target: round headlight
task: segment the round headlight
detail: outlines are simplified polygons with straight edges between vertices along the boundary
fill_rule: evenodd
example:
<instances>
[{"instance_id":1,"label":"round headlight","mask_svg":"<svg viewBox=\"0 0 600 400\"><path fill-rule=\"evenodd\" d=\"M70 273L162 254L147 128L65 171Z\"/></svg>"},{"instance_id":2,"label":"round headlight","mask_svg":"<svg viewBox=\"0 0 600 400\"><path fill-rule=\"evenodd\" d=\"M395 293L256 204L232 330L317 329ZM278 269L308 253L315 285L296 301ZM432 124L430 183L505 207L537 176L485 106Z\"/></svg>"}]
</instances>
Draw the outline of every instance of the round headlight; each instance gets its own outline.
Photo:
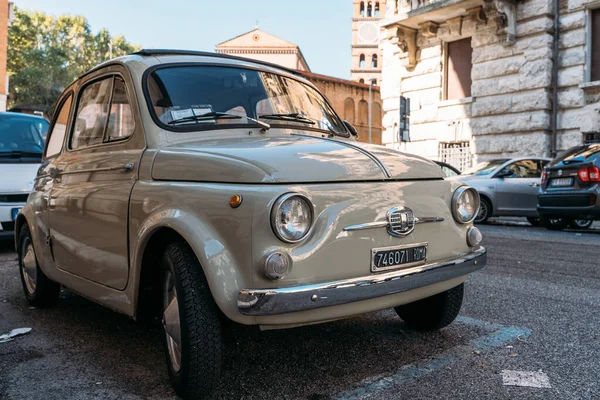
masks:
<instances>
[{"instance_id":1,"label":"round headlight","mask_svg":"<svg viewBox=\"0 0 600 400\"><path fill-rule=\"evenodd\" d=\"M278 238L285 242L294 243L303 239L308 233L312 225L313 215L313 209L309 200L300 194L289 193L280 197L274 204L271 214L271 224L274 232Z\"/></svg>"},{"instance_id":2,"label":"round headlight","mask_svg":"<svg viewBox=\"0 0 600 400\"><path fill-rule=\"evenodd\" d=\"M452 210L455 220L460 223L468 223L474 220L479 210L480 200L478 192L474 189L466 186L462 186L457 189L454 194L452 200Z\"/></svg>"}]
</instances>

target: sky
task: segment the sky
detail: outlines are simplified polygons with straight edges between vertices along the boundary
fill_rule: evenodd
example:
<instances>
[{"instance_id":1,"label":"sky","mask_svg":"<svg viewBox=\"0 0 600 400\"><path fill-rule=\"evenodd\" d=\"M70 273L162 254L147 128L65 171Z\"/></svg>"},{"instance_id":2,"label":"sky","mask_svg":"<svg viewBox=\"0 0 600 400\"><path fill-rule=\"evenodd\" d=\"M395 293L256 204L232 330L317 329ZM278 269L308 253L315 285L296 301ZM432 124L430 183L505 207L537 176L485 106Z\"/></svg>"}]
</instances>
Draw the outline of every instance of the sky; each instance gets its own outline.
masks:
<instances>
[{"instance_id":1,"label":"sky","mask_svg":"<svg viewBox=\"0 0 600 400\"><path fill-rule=\"evenodd\" d=\"M351 22L353 7L352 0L211 0L13 0L18 8L40 11L53 15L69 14L86 16L94 33L104 27L113 35L123 35L131 43L149 48L169 48L214 51L215 45L255 28L257 21L260 29L298 45L313 72L346 79L350 79L351 55Z\"/></svg>"}]
</instances>

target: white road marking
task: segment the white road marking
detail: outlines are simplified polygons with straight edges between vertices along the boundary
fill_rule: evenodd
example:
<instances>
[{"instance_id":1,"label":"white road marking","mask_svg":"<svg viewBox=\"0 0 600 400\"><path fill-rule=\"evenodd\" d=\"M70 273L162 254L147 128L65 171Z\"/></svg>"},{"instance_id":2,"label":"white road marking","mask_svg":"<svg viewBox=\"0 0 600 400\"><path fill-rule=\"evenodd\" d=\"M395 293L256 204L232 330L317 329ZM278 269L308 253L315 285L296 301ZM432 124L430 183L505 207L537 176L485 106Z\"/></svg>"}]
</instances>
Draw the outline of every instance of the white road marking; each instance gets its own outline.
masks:
<instances>
[{"instance_id":1,"label":"white road marking","mask_svg":"<svg viewBox=\"0 0 600 400\"><path fill-rule=\"evenodd\" d=\"M525 371L503 370L502 373L503 384L509 386L533 387L536 388L551 388L549 377L544 373L540 371L537 372L533 371Z\"/></svg>"}]
</instances>

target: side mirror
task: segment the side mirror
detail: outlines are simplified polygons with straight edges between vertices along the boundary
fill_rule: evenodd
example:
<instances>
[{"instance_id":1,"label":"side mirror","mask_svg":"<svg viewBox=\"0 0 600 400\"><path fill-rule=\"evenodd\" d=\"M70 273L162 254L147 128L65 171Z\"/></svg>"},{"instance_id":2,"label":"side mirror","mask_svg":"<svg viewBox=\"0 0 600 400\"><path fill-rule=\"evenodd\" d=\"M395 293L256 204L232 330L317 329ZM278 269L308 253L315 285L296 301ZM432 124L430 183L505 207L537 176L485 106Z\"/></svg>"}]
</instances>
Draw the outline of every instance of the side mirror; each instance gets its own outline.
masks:
<instances>
[{"instance_id":1,"label":"side mirror","mask_svg":"<svg viewBox=\"0 0 600 400\"><path fill-rule=\"evenodd\" d=\"M514 175L513 174L513 172L508 169L505 168L498 172L495 176L497 178L503 178Z\"/></svg>"},{"instance_id":2,"label":"side mirror","mask_svg":"<svg viewBox=\"0 0 600 400\"><path fill-rule=\"evenodd\" d=\"M356 129L351 123L347 121L343 121L344 124L346 128L350 133L351 135L357 139L358 139L358 133Z\"/></svg>"}]
</instances>

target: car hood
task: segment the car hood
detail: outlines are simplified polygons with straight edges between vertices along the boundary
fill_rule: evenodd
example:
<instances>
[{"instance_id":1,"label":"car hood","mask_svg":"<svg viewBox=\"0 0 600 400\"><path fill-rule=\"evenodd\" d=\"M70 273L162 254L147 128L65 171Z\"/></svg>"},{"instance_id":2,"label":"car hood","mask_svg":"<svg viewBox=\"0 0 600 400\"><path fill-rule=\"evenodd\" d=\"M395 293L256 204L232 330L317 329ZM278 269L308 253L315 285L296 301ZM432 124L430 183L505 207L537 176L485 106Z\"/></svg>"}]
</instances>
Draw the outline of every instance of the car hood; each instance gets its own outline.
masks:
<instances>
[{"instance_id":1,"label":"car hood","mask_svg":"<svg viewBox=\"0 0 600 400\"><path fill-rule=\"evenodd\" d=\"M313 182L434 179L442 179L444 175L438 166L423 158L378 146L351 141L323 138L306 135L289 135L283 136L207 139L167 145L158 151L153 164L152 177L158 180L171 180L234 183L304 183Z\"/></svg>"},{"instance_id":2,"label":"car hood","mask_svg":"<svg viewBox=\"0 0 600 400\"><path fill-rule=\"evenodd\" d=\"M40 164L10 163L0 163L0 167L2 178L0 181L0 194L10 194L29 193L32 189L39 165Z\"/></svg>"}]
</instances>

